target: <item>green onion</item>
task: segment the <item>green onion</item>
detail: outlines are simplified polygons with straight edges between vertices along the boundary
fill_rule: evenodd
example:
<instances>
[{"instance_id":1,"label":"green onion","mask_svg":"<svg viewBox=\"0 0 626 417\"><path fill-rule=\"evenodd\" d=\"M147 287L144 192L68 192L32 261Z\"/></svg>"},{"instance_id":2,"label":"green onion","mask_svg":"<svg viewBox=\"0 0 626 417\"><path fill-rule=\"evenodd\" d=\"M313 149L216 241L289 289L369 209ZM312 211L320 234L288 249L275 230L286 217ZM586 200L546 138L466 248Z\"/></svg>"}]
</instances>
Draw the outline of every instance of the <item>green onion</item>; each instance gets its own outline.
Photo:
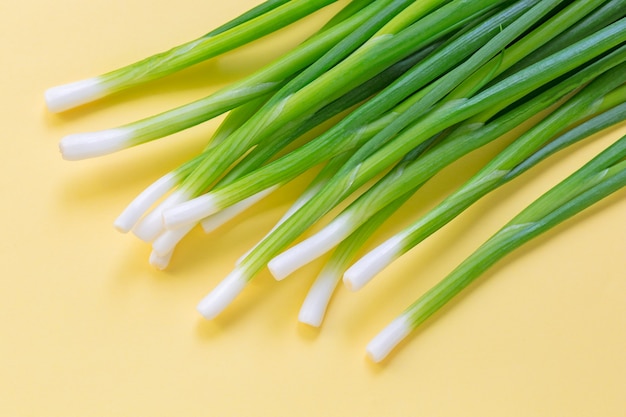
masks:
<instances>
[{"instance_id":1,"label":"green onion","mask_svg":"<svg viewBox=\"0 0 626 417\"><path fill-rule=\"evenodd\" d=\"M369 343L367 350L370 357L377 362L385 358L392 349L418 326L504 256L533 238L550 229L626 185L626 135L587 164L546 193L515 217L464 261L445 278L416 301Z\"/></svg>"},{"instance_id":2,"label":"green onion","mask_svg":"<svg viewBox=\"0 0 626 417\"><path fill-rule=\"evenodd\" d=\"M353 220L353 226L360 226L339 245L316 280L305 300L299 317L300 321L315 326L320 325L327 305L338 281L344 276L344 282L353 290L362 287L367 280L359 273L359 278L355 278L354 270L344 275L353 260L355 254L363 245L369 236L413 194L413 190L398 198L377 211L377 207L385 204L384 195L373 193L373 187L357 201L366 208L360 221ZM611 102L612 96L626 99L622 90L603 99L602 107L611 109L574 128L545 145L510 172L507 181L518 175L552 154L572 144L606 128L626 120L626 103L619 104L612 108L616 104ZM443 167L457 151L460 155L485 143L486 139L494 134L484 128L472 131L471 135L482 139L462 140L456 138L430 152L427 157L420 159L414 166L414 171L424 171L423 178L431 176L438 164ZM407 178L400 182L394 177L394 181L381 182L375 186L392 193L391 187L395 187L400 192L407 189ZM552 97L554 102L558 99L557 91L551 89L542 96L546 98ZM409 167L402 166L402 177L412 177ZM529 116L520 110L514 109L520 115L524 118ZM463 150L465 143L474 143L471 148ZM364 269L376 268L370 264L365 264ZM509 130L505 122L499 126ZM376 270L366 274L370 277L374 275ZM544 108L550 102L544 99ZM538 102L543 97L539 97L533 101ZM541 106L532 106L538 111ZM356 210L351 206L348 210ZM523 107L529 107L530 102ZM347 215L345 210L342 216ZM368 200L364 201L365 196Z\"/></svg>"},{"instance_id":3,"label":"green onion","mask_svg":"<svg viewBox=\"0 0 626 417\"><path fill-rule=\"evenodd\" d=\"M195 158L162 177L147 188L130 203L114 222L114 227L121 232L125 233L131 230L144 213L155 203L166 194L176 187L188 174L198 162L199 158ZM213 136L207 148L214 146L222 141L248 119L251 115L255 113L263 102L267 100L267 97L261 97L231 111Z\"/></svg>"},{"instance_id":4,"label":"green onion","mask_svg":"<svg viewBox=\"0 0 626 417\"><path fill-rule=\"evenodd\" d=\"M229 112L226 118L200 153L155 181L134 199L115 221L116 229L134 234L151 245L150 264L161 270L169 265L177 244L199 223L207 234L239 215L278 188L316 168L319 172L272 229L236 262L233 271L200 302L197 310L209 320L222 312L265 266L279 280L334 248L310 289L299 314L299 321L319 327L340 279L353 291L365 285L374 275L484 196L560 150L626 119L626 0L354 0L347 3L308 39L269 65L211 95L157 115L109 129L70 135L59 142L63 158L71 160L96 157L164 137ZM403 338L497 260L526 241L626 184L626 137L622 139L516 217L456 270L408 309L369 345L368 352L375 361L381 360ZM47 99L51 110L60 111L172 73L260 38L334 2L330 0L268 0L201 38L104 75L48 90ZM511 142L464 185L411 225L353 263L371 236L432 177L464 156L497 139ZM318 232L304 237L310 227L323 221Z\"/></svg>"},{"instance_id":5,"label":"green onion","mask_svg":"<svg viewBox=\"0 0 626 417\"><path fill-rule=\"evenodd\" d=\"M156 79L229 51L275 31L337 0L279 0L269 1L204 36L130 65L102 75L49 89L46 93L46 100L49 110L58 112L67 110L139 84Z\"/></svg>"}]
</instances>

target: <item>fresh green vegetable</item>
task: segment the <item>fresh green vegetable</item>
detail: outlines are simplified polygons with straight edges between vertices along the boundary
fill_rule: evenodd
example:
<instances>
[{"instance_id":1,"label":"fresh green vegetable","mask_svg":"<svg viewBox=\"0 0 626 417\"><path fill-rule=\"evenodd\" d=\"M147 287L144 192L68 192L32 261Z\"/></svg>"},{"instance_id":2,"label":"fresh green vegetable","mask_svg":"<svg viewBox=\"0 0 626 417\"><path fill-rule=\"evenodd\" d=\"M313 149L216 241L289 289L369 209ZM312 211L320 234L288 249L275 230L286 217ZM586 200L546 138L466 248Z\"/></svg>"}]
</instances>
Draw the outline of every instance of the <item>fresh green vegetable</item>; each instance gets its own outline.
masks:
<instances>
[{"instance_id":1,"label":"fresh green vegetable","mask_svg":"<svg viewBox=\"0 0 626 417\"><path fill-rule=\"evenodd\" d=\"M63 157L70 160L96 157L161 138L229 112L223 123L197 155L160 178L137 197L115 221L115 227L152 244L150 263L161 270L170 264L176 244L200 223L208 234L298 176L318 169L317 175L267 235L237 261L234 270L203 299L197 308L207 319L217 316L266 265L278 280L335 247L302 306L299 320L318 327L342 274L347 287L358 290L382 269L485 195L523 173L548 156L626 118L626 0L355 0L346 2L334 16L314 34L273 63L207 97L151 117L110 129L71 135L60 140ZM381 360L395 344L498 259L527 240L624 185L624 143L623 139L522 213L434 289L413 305L368 347L373 360ZM269 0L206 35L171 50L101 76L48 90L50 110L59 111L166 75L255 40L334 2L330 0ZM497 139L513 141L464 185L416 222L350 266L371 235L431 178L460 158ZM304 237L310 227L328 219L316 234Z\"/></svg>"},{"instance_id":2,"label":"fresh green vegetable","mask_svg":"<svg viewBox=\"0 0 626 417\"><path fill-rule=\"evenodd\" d=\"M52 88L46 92L47 107L52 111L64 111L136 85L144 83L170 74L205 60L227 52L277 30L337 0L270 0L211 32L199 38L117 70L95 77Z\"/></svg>"},{"instance_id":3,"label":"fresh green vegetable","mask_svg":"<svg viewBox=\"0 0 626 417\"><path fill-rule=\"evenodd\" d=\"M392 349L412 331L496 262L515 249L533 238L550 229L626 185L626 135L565 180L546 193L515 217L464 261L446 277L409 307L376 337L369 344L367 350L372 359L378 362L385 358Z\"/></svg>"}]
</instances>

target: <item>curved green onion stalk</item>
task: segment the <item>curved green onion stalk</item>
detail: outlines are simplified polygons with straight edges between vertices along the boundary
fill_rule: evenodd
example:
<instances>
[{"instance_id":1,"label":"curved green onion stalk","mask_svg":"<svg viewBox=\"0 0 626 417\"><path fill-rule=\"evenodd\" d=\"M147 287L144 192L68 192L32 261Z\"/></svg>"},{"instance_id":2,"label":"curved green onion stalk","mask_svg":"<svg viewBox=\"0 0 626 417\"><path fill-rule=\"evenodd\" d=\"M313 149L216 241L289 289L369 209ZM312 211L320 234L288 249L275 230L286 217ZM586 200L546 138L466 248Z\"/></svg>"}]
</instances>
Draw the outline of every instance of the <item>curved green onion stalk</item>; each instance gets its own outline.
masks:
<instances>
[{"instance_id":1,"label":"curved green onion stalk","mask_svg":"<svg viewBox=\"0 0 626 417\"><path fill-rule=\"evenodd\" d=\"M313 283L305 299L299 312L298 319L302 323L317 327L321 325L331 298L344 273L362 246L373 233L403 204L405 199L401 197L395 202L390 204L375 214L337 247Z\"/></svg>"},{"instance_id":2,"label":"curved green onion stalk","mask_svg":"<svg viewBox=\"0 0 626 417\"><path fill-rule=\"evenodd\" d=\"M150 117L105 130L69 135L59 142L63 158L70 160L97 157L170 135L228 112L226 118L200 153L152 183L132 201L113 223L119 231L130 232L151 245L150 264L161 270L168 266L178 243L198 224L209 234L279 188L315 168L320 170L285 214L261 240L235 262L234 270L198 303L198 311L208 320L220 314L265 266L279 281L325 253L331 252L305 299L297 319L311 326L320 326L339 281L354 291L364 286L380 271L488 193L505 184L554 153L626 119L626 0L351 0L310 37L271 64L209 96ZM496 261L531 238L626 185L626 138L622 138L583 168L528 207L439 284L412 305L367 347L372 360L380 361L407 335ZM336 0L268 0L200 38L107 74L47 90L46 99L50 110L59 112L167 75L265 36L330 4ZM464 156L504 136L512 142L469 181L404 230L362 255L369 238L432 177ZM323 220L317 233L303 237L310 227ZM338 214L326 220L334 209Z\"/></svg>"},{"instance_id":3,"label":"curved green onion stalk","mask_svg":"<svg viewBox=\"0 0 626 417\"><path fill-rule=\"evenodd\" d=\"M204 36L130 65L99 76L51 88L46 93L46 102L49 109L55 112L67 110L139 84L165 76L200 62L227 52L277 30L337 0L270 0Z\"/></svg>"},{"instance_id":4,"label":"curved green onion stalk","mask_svg":"<svg viewBox=\"0 0 626 417\"><path fill-rule=\"evenodd\" d=\"M393 348L429 317L504 256L528 241L571 217L609 195L626 186L626 135L587 164L539 198L509 222L447 276L410 306L367 345L367 353L376 362L383 360Z\"/></svg>"}]
</instances>

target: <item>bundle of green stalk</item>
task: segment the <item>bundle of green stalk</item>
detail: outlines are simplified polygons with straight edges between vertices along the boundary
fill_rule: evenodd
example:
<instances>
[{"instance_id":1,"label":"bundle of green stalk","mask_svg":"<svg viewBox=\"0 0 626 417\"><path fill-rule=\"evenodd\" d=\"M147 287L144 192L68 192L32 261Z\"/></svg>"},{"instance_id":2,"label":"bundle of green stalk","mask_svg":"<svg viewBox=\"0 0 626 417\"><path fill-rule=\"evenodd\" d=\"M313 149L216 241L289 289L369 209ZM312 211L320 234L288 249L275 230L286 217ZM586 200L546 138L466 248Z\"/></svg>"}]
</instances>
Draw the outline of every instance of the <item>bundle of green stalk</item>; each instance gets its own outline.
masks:
<instances>
[{"instance_id":1,"label":"bundle of green stalk","mask_svg":"<svg viewBox=\"0 0 626 417\"><path fill-rule=\"evenodd\" d=\"M626 119L626 0L585 1L529 0L507 1L483 0L355 0L345 5L324 27L293 50L266 67L204 99L140 121L103 131L70 135L60 142L64 158L73 160L98 156L160 138L230 112L201 154L154 182L130 204L114 223L120 231L130 231L152 245L151 264L165 269L178 242L199 223L209 233L278 188L315 168L320 172L275 227L235 264L234 270L201 301L197 309L209 320L222 312L266 265L278 280L334 249L303 304L299 321L319 327L330 299L341 277L350 289L357 290L390 264L489 192L510 181L553 153ZM441 282L410 307L367 347L371 357L378 362L416 327L494 263L516 247L626 185L626 138L622 138L583 168L528 207ZM50 89L46 96L51 110L63 110L168 74L240 46L333 3L329 0L270 0L203 37L106 75ZM466 183L410 226L355 262L356 254L365 247L370 236L434 175L463 156L504 136L511 141L513 130L518 137ZM292 245L340 205L346 207L317 233ZM334 117L339 121L316 137L302 135Z\"/></svg>"}]
</instances>

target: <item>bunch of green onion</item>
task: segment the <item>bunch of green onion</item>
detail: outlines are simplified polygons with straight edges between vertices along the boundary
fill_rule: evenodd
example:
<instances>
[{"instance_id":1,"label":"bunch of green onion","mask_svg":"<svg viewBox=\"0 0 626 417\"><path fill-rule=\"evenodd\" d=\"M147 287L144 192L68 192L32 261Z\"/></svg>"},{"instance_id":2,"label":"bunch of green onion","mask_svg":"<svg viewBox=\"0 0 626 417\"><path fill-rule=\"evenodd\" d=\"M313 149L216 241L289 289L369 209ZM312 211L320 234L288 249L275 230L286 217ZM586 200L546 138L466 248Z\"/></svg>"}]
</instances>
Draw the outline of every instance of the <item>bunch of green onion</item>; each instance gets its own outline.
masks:
<instances>
[{"instance_id":1,"label":"bunch of green onion","mask_svg":"<svg viewBox=\"0 0 626 417\"><path fill-rule=\"evenodd\" d=\"M358 290L382 270L482 197L556 152L626 119L626 0L351 0L313 35L273 63L203 99L139 121L103 131L74 134L61 139L60 148L65 160L96 157L161 138L228 112L227 117L200 154L156 181L133 201L115 222L116 229L133 234L152 245L151 264L161 269L167 267L177 243L199 224L209 233L288 182L321 166L317 175L274 228L237 262L232 272L201 301L197 308L208 320L220 314L265 266L279 280L324 254L333 251L305 300L298 320L319 327L331 297L341 278L350 290ZM619 140L519 214L432 289L421 297L376 337L367 348L372 359L379 362L402 339L505 254L626 185L626 137ZM173 73L253 41L335 2L331 0L269 0L196 40L103 75L53 88L45 93L51 111L62 111ZM356 260L374 232L432 177L461 157L499 138L516 134L511 143L461 187L407 228ZM339 206L345 207L318 232L301 241L301 236ZM318 136L303 135L332 118L338 121Z\"/></svg>"}]
</instances>

